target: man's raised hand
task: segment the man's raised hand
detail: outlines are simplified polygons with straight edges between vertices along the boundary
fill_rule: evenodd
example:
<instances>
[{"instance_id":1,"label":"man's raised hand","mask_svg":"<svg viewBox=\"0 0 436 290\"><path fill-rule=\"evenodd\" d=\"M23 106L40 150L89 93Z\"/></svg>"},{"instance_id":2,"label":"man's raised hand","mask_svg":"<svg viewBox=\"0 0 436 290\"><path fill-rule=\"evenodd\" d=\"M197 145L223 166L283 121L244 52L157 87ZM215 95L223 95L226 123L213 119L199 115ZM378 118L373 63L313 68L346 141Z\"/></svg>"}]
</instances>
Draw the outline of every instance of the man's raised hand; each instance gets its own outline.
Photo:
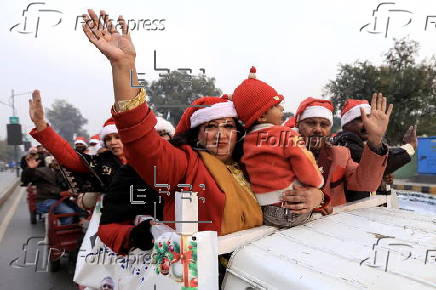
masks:
<instances>
[{"instance_id":1,"label":"man's raised hand","mask_svg":"<svg viewBox=\"0 0 436 290\"><path fill-rule=\"evenodd\" d=\"M367 116L361 107L361 117L365 128L368 134L368 142L372 145L377 147L381 145L382 139L386 132L389 121L390 116L392 112L393 104L387 105L387 99L380 93L376 94L373 94L371 102L371 112L369 116Z\"/></svg>"},{"instance_id":2,"label":"man's raised hand","mask_svg":"<svg viewBox=\"0 0 436 290\"><path fill-rule=\"evenodd\" d=\"M406 144L411 144L416 151L417 144L416 127L416 125L413 126L410 126L406 133L405 134L403 138L403 142Z\"/></svg>"}]
</instances>

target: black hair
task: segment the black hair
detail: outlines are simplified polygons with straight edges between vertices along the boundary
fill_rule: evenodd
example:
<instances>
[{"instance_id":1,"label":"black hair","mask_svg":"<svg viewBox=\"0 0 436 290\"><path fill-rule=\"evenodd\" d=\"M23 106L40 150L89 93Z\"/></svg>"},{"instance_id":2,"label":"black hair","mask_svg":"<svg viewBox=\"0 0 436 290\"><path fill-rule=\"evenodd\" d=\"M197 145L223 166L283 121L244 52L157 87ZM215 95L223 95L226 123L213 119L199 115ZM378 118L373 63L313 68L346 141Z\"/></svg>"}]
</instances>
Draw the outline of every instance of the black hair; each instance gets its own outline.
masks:
<instances>
[{"instance_id":1,"label":"black hair","mask_svg":"<svg viewBox=\"0 0 436 290\"><path fill-rule=\"evenodd\" d=\"M198 144L198 137L200 126L195 127L197 128L192 128L182 133L175 134L173 138L169 142L173 145L177 147L184 145L190 145L194 150L198 150L205 149ZM233 118L235 122L237 131L237 140L236 144L232 153L232 157L233 161L239 162L243 154L243 140L246 133L244 128L237 118Z\"/></svg>"}]
</instances>

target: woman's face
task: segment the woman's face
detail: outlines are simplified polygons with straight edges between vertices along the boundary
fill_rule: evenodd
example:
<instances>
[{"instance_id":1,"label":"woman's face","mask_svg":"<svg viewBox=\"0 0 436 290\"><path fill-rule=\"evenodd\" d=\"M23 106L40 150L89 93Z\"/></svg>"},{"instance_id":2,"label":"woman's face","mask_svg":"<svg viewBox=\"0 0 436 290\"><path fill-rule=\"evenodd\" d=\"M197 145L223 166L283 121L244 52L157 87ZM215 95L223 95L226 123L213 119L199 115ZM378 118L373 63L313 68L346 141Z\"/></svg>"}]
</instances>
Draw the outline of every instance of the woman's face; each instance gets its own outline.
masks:
<instances>
[{"instance_id":1,"label":"woman's face","mask_svg":"<svg viewBox=\"0 0 436 290\"><path fill-rule=\"evenodd\" d=\"M104 137L104 141L106 146L108 150L112 151L112 153L116 156L122 156L123 154L123 144L117 132L112 134L109 134Z\"/></svg>"},{"instance_id":2,"label":"woman's face","mask_svg":"<svg viewBox=\"0 0 436 290\"><path fill-rule=\"evenodd\" d=\"M213 120L209 122L201 124L199 130L198 136L198 140L199 144L205 148L210 153L215 155L219 159L225 163L232 161L232 154L235 146L237 142L237 129L236 124L234 119L230 117Z\"/></svg>"}]
</instances>

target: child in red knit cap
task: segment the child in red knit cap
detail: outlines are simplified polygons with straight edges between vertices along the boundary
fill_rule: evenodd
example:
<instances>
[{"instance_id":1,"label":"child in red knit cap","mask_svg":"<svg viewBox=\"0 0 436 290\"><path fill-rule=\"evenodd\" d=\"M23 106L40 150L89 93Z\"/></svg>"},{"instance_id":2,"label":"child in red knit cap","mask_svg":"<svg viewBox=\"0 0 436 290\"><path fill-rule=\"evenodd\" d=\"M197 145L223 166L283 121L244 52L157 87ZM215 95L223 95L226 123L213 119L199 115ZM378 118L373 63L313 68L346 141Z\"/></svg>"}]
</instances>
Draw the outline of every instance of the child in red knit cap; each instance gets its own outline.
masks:
<instances>
[{"instance_id":1,"label":"child in red knit cap","mask_svg":"<svg viewBox=\"0 0 436 290\"><path fill-rule=\"evenodd\" d=\"M256 79L255 70L252 66L248 80L244 80L235 90L232 97L239 119L244 122L244 126L248 129L248 133L245 137L244 144L244 154L241 161L245 166L251 183L252 189L256 196L258 202L262 207L264 218L264 223L268 225L292 227L303 223L310 217L310 213L304 214L295 214L282 207L281 197L284 190L292 189L294 185L299 184L320 188L323 184L323 177L319 171L315 160L311 152L307 150L304 143L297 133L288 127L281 126L283 115L283 108L280 104L284 97L278 94L275 89L263 82Z\"/></svg>"}]
</instances>

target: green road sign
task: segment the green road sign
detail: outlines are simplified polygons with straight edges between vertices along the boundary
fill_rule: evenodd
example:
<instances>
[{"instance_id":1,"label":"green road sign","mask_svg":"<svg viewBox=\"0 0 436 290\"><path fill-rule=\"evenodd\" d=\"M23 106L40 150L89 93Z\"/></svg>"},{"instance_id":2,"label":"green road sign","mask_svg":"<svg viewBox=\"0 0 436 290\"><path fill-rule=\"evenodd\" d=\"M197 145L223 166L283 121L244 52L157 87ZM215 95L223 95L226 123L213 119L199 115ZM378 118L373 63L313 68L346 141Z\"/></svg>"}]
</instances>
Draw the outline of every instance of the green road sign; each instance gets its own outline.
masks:
<instances>
[{"instance_id":1,"label":"green road sign","mask_svg":"<svg viewBox=\"0 0 436 290\"><path fill-rule=\"evenodd\" d=\"M19 124L19 117L12 116L14 117L9 117L9 123L12 124Z\"/></svg>"}]
</instances>

